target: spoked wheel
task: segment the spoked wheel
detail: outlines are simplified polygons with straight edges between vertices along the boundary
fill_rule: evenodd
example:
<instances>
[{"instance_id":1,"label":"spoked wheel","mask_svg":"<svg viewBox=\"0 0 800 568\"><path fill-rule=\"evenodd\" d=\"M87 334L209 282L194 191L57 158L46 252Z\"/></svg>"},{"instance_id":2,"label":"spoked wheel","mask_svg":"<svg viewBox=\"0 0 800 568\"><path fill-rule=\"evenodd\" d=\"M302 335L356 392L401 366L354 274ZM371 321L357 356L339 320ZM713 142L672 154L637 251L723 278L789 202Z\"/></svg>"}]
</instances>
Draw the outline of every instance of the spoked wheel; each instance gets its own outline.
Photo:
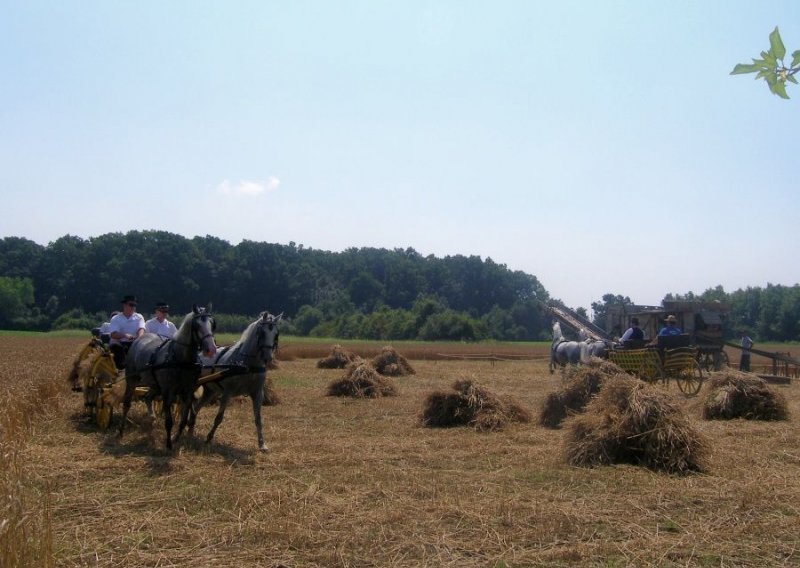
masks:
<instances>
[{"instance_id":1,"label":"spoked wheel","mask_svg":"<svg viewBox=\"0 0 800 568\"><path fill-rule=\"evenodd\" d=\"M95 408L96 408L96 416L95 420L99 428L104 431L108 429L111 423L113 416L113 406L107 395L110 393L112 387L104 387L99 390L99 394Z\"/></svg>"},{"instance_id":2,"label":"spoked wheel","mask_svg":"<svg viewBox=\"0 0 800 568\"><path fill-rule=\"evenodd\" d=\"M703 382L703 371L701 365L695 361L693 367L685 369L677 378L678 388L687 396L694 396L699 393Z\"/></svg>"},{"instance_id":3,"label":"spoked wheel","mask_svg":"<svg viewBox=\"0 0 800 568\"><path fill-rule=\"evenodd\" d=\"M720 350L717 354L715 369L713 369L717 371L722 370L730 366L729 358L727 354L724 350Z\"/></svg>"},{"instance_id":4,"label":"spoked wheel","mask_svg":"<svg viewBox=\"0 0 800 568\"><path fill-rule=\"evenodd\" d=\"M698 354L698 362L700 366L705 372L709 373L713 371L717 370L717 352L706 352Z\"/></svg>"}]
</instances>

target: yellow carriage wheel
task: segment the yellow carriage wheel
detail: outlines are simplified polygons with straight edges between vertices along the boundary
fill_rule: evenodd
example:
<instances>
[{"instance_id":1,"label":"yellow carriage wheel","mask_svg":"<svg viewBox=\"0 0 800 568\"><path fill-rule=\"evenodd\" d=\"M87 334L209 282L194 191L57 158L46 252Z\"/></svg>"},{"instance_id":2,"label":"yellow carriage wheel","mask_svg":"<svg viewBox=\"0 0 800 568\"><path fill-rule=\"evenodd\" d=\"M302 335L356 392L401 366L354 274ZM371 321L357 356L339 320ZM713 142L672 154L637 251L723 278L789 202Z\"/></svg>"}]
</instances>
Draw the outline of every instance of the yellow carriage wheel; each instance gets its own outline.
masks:
<instances>
[{"instance_id":1,"label":"yellow carriage wheel","mask_svg":"<svg viewBox=\"0 0 800 568\"><path fill-rule=\"evenodd\" d=\"M96 423L101 430L106 430L109 428L113 415L113 406L106 395L111 391L111 387L106 388L101 388L98 397L96 407Z\"/></svg>"},{"instance_id":2,"label":"yellow carriage wheel","mask_svg":"<svg viewBox=\"0 0 800 568\"><path fill-rule=\"evenodd\" d=\"M702 368L700 364L695 361L694 365L683 370L677 378L678 387L686 396L693 396L699 393L702 387L703 379Z\"/></svg>"},{"instance_id":3,"label":"yellow carriage wheel","mask_svg":"<svg viewBox=\"0 0 800 568\"><path fill-rule=\"evenodd\" d=\"M98 408L101 403L101 394L105 388L110 388L117 375L117 369L112 355L108 353L104 353L97 357L85 378L83 387L85 408L88 415L97 421Z\"/></svg>"}]
</instances>

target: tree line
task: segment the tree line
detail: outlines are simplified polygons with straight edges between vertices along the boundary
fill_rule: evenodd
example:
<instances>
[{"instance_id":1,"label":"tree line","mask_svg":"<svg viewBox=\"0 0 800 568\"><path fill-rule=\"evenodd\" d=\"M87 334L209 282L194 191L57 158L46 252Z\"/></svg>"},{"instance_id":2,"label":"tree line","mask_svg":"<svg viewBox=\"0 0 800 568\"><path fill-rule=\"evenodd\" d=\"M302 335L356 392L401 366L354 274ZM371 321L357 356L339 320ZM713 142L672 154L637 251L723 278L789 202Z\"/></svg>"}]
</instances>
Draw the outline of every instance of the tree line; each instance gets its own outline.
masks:
<instances>
[{"instance_id":1,"label":"tree line","mask_svg":"<svg viewBox=\"0 0 800 568\"><path fill-rule=\"evenodd\" d=\"M141 312L147 314L158 300L170 303L176 320L194 304L212 303L220 331L239 332L261 311L283 312L287 319L285 333L311 336L386 340L397 339L447 340L550 340L550 319L540 309L542 303L555 302L536 277L477 256L423 256L413 249L350 248L342 252L317 250L292 243L286 245L249 241L234 245L213 236L188 238L162 231L133 231L126 233L111 233L86 239L68 235L44 246L22 237L0 238L0 329L42 330L93 327L106 320L125 294L137 294ZM728 293L719 285L700 294L667 294L663 300L719 300L731 305L724 332L731 339L743 327L762 341L800 341L800 286L768 285L764 288L749 288ZM626 296L610 293L591 305L595 322L602 327L608 305L632 301Z\"/></svg>"}]
</instances>

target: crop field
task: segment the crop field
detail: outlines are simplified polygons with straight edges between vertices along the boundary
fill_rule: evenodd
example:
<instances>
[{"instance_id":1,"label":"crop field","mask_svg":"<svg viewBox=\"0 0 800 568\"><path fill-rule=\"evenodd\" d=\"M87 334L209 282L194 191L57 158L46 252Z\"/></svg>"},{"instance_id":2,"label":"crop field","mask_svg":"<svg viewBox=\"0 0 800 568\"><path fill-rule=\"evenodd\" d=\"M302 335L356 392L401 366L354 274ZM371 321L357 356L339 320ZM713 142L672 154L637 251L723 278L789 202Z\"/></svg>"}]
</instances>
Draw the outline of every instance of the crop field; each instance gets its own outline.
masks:
<instances>
[{"instance_id":1,"label":"crop field","mask_svg":"<svg viewBox=\"0 0 800 568\"><path fill-rule=\"evenodd\" d=\"M547 373L547 344L526 345L394 344L416 370L415 375L392 378L397 395L373 399L326 397L327 386L344 372L317 368L316 362L330 351L332 343L283 339L278 368L269 372L281 402L263 409L269 453L258 452L250 402L239 398L231 404L212 444L203 443L216 409L203 409L195 437L185 437L173 453L164 448L162 418L150 425L142 402L134 404L124 438L116 437L117 413L109 432L101 432L83 416L83 395L71 392L64 380L84 338L2 335L0 369L0 566L417 567L630 566L800 566L800 395L797 383L773 387L789 400L789 421L704 421L699 410L703 395L686 400L673 384L668 390L711 448L703 472L678 477L630 465L583 468L568 466L563 453L568 426L553 431L536 421L546 396L561 385L561 375ZM529 410L534 419L493 432L479 432L468 427L428 428L419 423L427 395L447 389L458 379L469 379ZM380 350L381 344L352 343L346 346L368 358ZM480 358L447 358L456 353Z\"/></svg>"}]
</instances>

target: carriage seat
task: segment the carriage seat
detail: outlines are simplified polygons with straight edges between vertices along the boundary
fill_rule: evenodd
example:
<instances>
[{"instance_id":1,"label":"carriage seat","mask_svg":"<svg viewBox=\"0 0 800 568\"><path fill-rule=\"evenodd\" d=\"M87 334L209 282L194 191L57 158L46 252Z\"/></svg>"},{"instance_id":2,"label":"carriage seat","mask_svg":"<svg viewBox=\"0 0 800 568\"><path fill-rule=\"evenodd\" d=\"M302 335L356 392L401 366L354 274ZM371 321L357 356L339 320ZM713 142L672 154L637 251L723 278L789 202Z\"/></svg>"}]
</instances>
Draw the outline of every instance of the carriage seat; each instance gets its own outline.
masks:
<instances>
[{"instance_id":1,"label":"carriage seat","mask_svg":"<svg viewBox=\"0 0 800 568\"><path fill-rule=\"evenodd\" d=\"M691 344L691 338L689 334L679 334L681 335L667 336L657 336L657 347L660 349L675 349L681 347L689 347Z\"/></svg>"}]
</instances>

